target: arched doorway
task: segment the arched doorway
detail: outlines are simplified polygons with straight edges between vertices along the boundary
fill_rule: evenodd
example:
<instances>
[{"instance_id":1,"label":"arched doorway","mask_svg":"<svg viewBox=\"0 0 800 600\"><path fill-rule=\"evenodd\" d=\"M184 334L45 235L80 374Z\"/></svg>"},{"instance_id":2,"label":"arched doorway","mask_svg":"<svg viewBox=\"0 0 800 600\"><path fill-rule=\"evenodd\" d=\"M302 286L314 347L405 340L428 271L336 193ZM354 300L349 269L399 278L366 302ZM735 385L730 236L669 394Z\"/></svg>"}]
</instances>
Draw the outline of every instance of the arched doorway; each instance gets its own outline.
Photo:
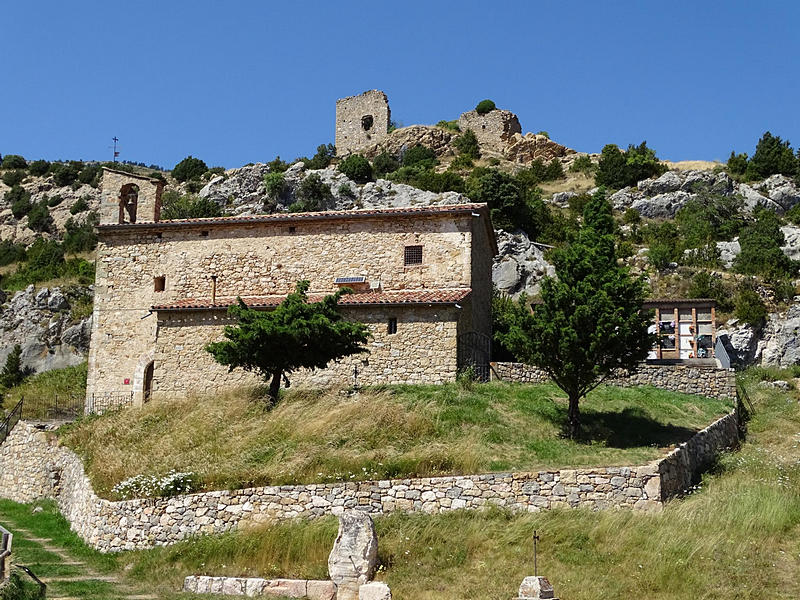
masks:
<instances>
[{"instance_id":1,"label":"arched doorway","mask_svg":"<svg viewBox=\"0 0 800 600\"><path fill-rule=\"evenodd\" d=\"M150 400L152 389L154 370L154 363L150 362L145 368L143 378L143 402L147 402Z\"/></svg>"}]
</instances>

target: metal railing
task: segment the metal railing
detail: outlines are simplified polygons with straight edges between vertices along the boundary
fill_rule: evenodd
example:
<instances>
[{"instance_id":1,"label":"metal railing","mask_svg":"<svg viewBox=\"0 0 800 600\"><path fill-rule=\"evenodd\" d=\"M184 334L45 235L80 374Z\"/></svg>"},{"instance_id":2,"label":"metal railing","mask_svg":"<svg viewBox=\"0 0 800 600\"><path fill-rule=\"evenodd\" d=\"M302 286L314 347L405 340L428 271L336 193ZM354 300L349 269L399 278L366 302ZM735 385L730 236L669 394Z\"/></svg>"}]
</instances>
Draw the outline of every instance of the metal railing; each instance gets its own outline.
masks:
<instances>
[{"instance_id":1,"label":"metal railing","mask_svg":"<svg viewBox=\"0 0 800 600\"><path fill-rule=\"evenodd\" d=\"M111 392L95 394L94 392L90 397L88 405L86 407L86 414L102 414L110 410L132 406L134 399L134 391L124 391L122 392Z\"/></svg>"},{"instance_id":2,"label":"metal railing","mask_svg":"<svg viewBox=\"0 0 800 600\"><path fill-rule=\"evenodd\" d=\"M0 425L0 445L4 442L16 424L18 423L22 416L24 398L22 398L3 421Z\"/></svg>"}]
</instances>

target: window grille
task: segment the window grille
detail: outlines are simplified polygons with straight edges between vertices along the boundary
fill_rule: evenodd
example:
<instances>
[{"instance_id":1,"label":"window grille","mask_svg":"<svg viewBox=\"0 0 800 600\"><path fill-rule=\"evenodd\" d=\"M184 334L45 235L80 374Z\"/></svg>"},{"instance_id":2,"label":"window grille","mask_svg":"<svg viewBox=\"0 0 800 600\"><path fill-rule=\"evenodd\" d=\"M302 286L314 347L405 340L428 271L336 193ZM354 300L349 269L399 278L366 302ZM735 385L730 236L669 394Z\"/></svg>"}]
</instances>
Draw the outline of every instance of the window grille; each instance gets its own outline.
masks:
<instances>
[{"instance_id":1,"label":"window grille","mask_svg":"<svg viewBox=\"0 0 800 600\"><path fill-rule=\"evenodd\" d=\"M422 264L422 245L414 245L412 246L406 246L404 253L404 265L408 266L411 265L418 265Z\"/></svg>"}]
</instances>

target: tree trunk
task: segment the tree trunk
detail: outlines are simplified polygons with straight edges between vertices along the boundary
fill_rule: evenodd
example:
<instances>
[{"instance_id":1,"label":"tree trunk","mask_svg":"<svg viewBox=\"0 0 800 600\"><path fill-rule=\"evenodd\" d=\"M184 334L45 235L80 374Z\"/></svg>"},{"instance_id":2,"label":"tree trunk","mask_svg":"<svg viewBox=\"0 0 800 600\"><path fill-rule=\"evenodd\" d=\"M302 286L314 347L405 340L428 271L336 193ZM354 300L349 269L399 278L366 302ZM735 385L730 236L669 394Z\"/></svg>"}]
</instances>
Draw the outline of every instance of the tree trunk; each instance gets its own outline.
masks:
<instances>
[{"instance_id":1,"label":"tree trunk","mask_svg":"<svg viewBox=\"0 0 800 600\"><path fill-rule=\"evenodd\" d=\"M270 382L268 397L268 407L271 408L277 405L279 398L281 377L282 373L281 371L276 371L272 373L272 378Z\"/></svg>"},{"instance_id":2,"label":"tree trunk","mask_svg":"<svg viewBox=\"0 0 800 600\"><path fill-rule=\"evenodd\" d=\"M576 394L569 394L568 425L568 430L570 439L574 439L579 432L580 426L579 403L580 396Z\"/></svg>"}]
</instances>

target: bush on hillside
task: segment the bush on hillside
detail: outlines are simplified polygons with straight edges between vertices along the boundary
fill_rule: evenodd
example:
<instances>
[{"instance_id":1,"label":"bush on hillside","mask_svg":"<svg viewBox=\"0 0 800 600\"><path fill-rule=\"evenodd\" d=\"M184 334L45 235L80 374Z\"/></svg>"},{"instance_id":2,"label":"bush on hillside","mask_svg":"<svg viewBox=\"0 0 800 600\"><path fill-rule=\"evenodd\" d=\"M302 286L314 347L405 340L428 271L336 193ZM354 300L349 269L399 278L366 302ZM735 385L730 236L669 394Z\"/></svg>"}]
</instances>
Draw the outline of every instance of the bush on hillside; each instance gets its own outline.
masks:
<instances>
[{"instance_id":1,"label":"bush on hillside","mask_svg":"<svg viewBox=\"0 0 800 600\"><path fill-rule=\"evenodd\" d=\"M711 242L731 240L738 235L745 224L743 199L738 196L727 196L705 192L700 192L686 203L677 213L675 219L684 248L699 248Z\"/></svg>"},{"instance_id":2,"label":"bush on hillside","mask_svg":"<svg viewBox=\"0 0 800 600\"><path fill-rule=\"evenodd\" d=\"M491 99L486 99L479 102L476 106L475 111L480 115L484 115L496 109L496 105Z\"/></svg>"},{"instance_id":3,"label":"bush on hillside","mask_svg":"<svg viewBox=\"0 0 800 600\"><path fill-rule=\"evenodd\" d=\"M272 207L265 204L265 209L273 208L278 202L284 202L288 199L289 191L289 187L285 179L284 171L274 171L267 173L264 177L264 185L267 198Z\"/></svg>"},{"instance_id":4,"label":"bush on hillside","mask_svg":"<svg viewBox=\"0 0 800 600\"><path fill-rule=\"evenodd\" d=\"M87 215L86 219L80 222L73 218L69 218L65 224L65 232L63 242L63 247L66 253L76 253L95 250L97 243L97 235L94 228L98 224L99 220L96 212L92 211Z\"/></svg>"},{"instance_id":5,"label":"bush on hillside","mask_svg":"<svg viewBox=\"0 0 800 600\"><path fill-rule=\"evenodd\" d=\"M658 160L654 150L650 149L644 141L638 146L629 145L627 151L623 152L614 144L607 144L602 150L595 178L597 185L617 189L635 185L639 181L662 174L666 171L666 166Z\"/></svg>"},{"instance_id":6,"label":"bush on hillside","mask_svg":"<svg viewBox=\"0 0 800 600\"><path fill-rule=\"evenodd\" d=\"M20 184L24 180L26 176L26 171L19 169L9 170L4 172L2 176L2 180L5 185L12 187Z\"/></svg>"},{"instance_id":7,"label":"bush on hillside","mask_svg":"<svg viewBox=\"0 0 800 600\"><path fill-rule=\"evenodd\" d=\"M714 275L707 271L699 271L693 276L686 295L690 298L713 298L717 303L717 309L724 312L729 312L733 308L731 292L724 283L719 275Z\"/></svg>"},{"instance_id":8,"label":"bush on hillside","mask_svg":"<svg viewBox=\"0 0 800 600\"><path fill-rule=\"evenodd\" d=\"M679 261L680 252L678 230L674 223L668 221L659 225L651 224L643 231L643 235L648 244L648 259L651 265L658 271L662 271L668 268L671 263Z\"/></svg>"},{"instance_id":9,"label":"bush on hillside","mask_svg":"<svg viewBox=\"0 0 800 600\"><path fill-rule=\"evenodd\" d=\"M314 173L305 176L295 190L296 201L290 205L289 212L312 212L330 210L333 206L335 200L329 186L323 182L319 175Z\"/></svg>"},{"instance_id":10,"label":"bush on hillside","mask_svg":"<svg viewBox=\"0 0 800 600\"><path fill-rule=\"evenodd\" d=\"M402 166L407 167L413 167L415 166L427 168L431 168L436 165L436 156L434 150L422 145L418 144L405 151L402 157Z\"/></svg>"},{"instance_id":11,"label":"bush on hillside","mask_svg":"<svg viewBox=\"0 0 800 600\"><path fill-rule=\"evenodd\" d=\"M176 192L171 191L162 194L162 203L161 218L165 220L190 219L193 218L212 218L222 216L222 211L217 203L207 198L202 198L189 194L181 196Z\"/></svg>"},{"instance_id":12,"label":"bush on hillside","mask_svg":"<svg viewBox=\"0 0 800 600\"><path fill-rule=\"evenodd\" d=\"M81 212L89 210L89 205L85 196L81 196L70 208L70 214L75 215Z\"/></svg>"},{"instance_id":13,"label":"bush on hillside","mask_svg":"<svg viewBox=\"0 0 800 600\"><path fill-rule=\"evenodd\" d=\"M50 163L45 160L37 160L30 163L29 167L29 171L32 176L43 176L47 174L50 168Z\"/></svg>"},{"instance_id":14,"label":"bush on hillside","mask_svg":"<svg viewBox=\"0 0 800 600\"><path fill-rule=\"evenodd\" d=\"M12 263L20 261L25 259L25 248L24 244L17 244L10 240L8 239L0 241L0 266L5 266Z\"/></svg>"},{"instance_id":15,"label":"bush on hillside","mask_svg":"<svg viewBox=\"0 0 800 600\"><path fill-rule=\"evenodd\" d=\"M739 287L734 299L734 311L735 317L741 321L754 327L760 327L764 322L768 312L765 305L752 282L745 280Z\"/></svg>"},{"instance_id":16,"label":"bush on hillside","mask_svg":"<svg viewBox=\"0 0 800 600\"><path fill-rule=\"evenodd\" d=\"M358 183L364 184L372 180L373 176L372 167L366 158L358 154L352 154L339 163L338 170L350 179Z\"/></svg>"},{"instance_id":17,"label":"bush on hillside","mask_svg":"<svg viewBox=\"0 0 800 600\"><path fill-rule=\"evenodd\" d=\"M441 120L435 124L436 126L450 131L456 132L460 132L460 128L457 120Z\"/></svg>"},{"instance_id":18,"label":"bush on hillside","mask_svg":"<svg viewBox=\"0 0 800 600\"><path fill-rule=\"evenodd\" d=\"M51 197L47 198L47 203L49 207L54 207L60 205L63 200L62 196L60 194L56 194Z\"/></svg>"},{"instance_id":19,"label":"bush on hillside","mask_svg":"<svg viewBox=\"0 0 800 600\"><path fill-rule=\"evenodd\" d=\"M8 154L3 156L1 164L0 162L0 167L4 169L25 169L29 166L26 161L22 156L12 154Z\"/></svg>"},{"instance_id":20,"label":"bush on hillside","mask_svg":"<svg viewBox=\"0 0 800 600\"><path fill-rule=\"evenodd\" d=\"M39 232L50 232L53 225L53 220L49 212L46 200L42 200L33 206L28 215L28 226L31 230Z\"/></svg>"},{"instance_id":21,"label":"bush on hillside","mask_svg":"<svg viewBox=\"0 0 800 600\"><path fill-rule=\"evenodd\" d=\"M762 179L774 174L780 174L792 177L797 173L797 161L789 141L773 135L767 130L757 144L755 152L748 162L746 172L748 179Z\"/></svg>"},{"instance_id":22,"label":"bush on hillside","mask_svg":"<svg viewBox=\"0 0 800 600\"><path fill-rule=\"evenodd\" d=\"M286 162L281 159L280 156L276 156L273 160L266 163L270 173L279 172L283 172L287 170L290 165Z\"/></svg>"},{"instance_id":23,"label":"bush on hillside","mask_svg":"<svg viewBox=\"0 0 800 600\"><path fill-rule=\"evenodd\" d=\"M583 173L587 175L593 175L597 168L588 155L582 155L575 159L569 168L569 172L574 173Z\"/></svg>"},{"instance_id":24,"label":"bush on hillside","mask_svg":"<svg viewBox=\"0 0 800 600\"><path fill-rule=\"evenodd\" d=\"M745 153L736 154L732 151L727 163L727 170L733 175L742 176L746 173L748 161L748 155Z\"/></svg>"},{"instance_id":25,"label":"bush on hillside","mask_svg":"<svg viewBox=\"0 0 800 600\"><path fill-rule=\"evenodd\" d=\"M78 181L84 184L91 185L95 188L102 175L102 168L98 165L85 165L78 175Z\"/></svg>"},{"instance_id":26,"label":"bush on hillside","mask_svg":"<svg viewBox=\"0 0 800 600\"><path fill-rule=\"evenodd\" d=\"M459 152L459 155L468 157L472 159L478 159L481 155L477 138L473 130L468 129L452 143Z\"/></svg>"},{"instance_id":27,"label":"bush on hillside","mask_svg":"<svg viewBox=\"0 0 800 600\"><path fill-rule=\"evenodd\" d=\"M384 151L373 159L373 170L376 177L380 177L397 170L400 166L399 161L392 155Z\"/></svg>"},{"instance_id":28,"label":"bush on hillside","mask_svg":"<svg viewBox=\"0 0 800 600\"><path fill-rule=\"evenodd\" d=\"M23 366L21 359L22 350L20 344L16 344L8 355L2 371L0 371L0 388L7 389L19 385L34 372L30 367Z\"/></svg>"},{"instance_id":29,"label":"bush on hillside","mask_svg":"<svg viewBox=\"0 0 800 600\"><path fill-rule=\"evenodd\" d=\"M6 193L4 198L6 202L10 204L11 209L13 216L18 220L29 213L32 207L30 200L30 193L25 190L22 186L18 185L13 187Z\"/></svg>"},{"instance_id":30,"label":"bush on hillside","mask_svg":"<svg viewBox=\"0 0 800 600\"><path fill-rule=\"evenodd\" d=\"M178 182L185 182L190 180L199 179L208 169L206 163L202 160L189 155L175 166L172 171L172 175Z\"/></svg>"},{"instance_id":31,"label":"bush on hillside","mask_svg":"<svg viewBox=\"0 0 800 600\"><path fill-rule=\"evenodd\" d=\"M73 163L53 163L51 166L51 174L56 185L60 187L65 187L71 185L76 181L81 170L77 164Z\"/></svg>"},{"instance_id":32,"label":"bush on hillside","mask_svg":"<svg viewBox=\"0 0 800 600\"><path fill-rule=\"evenodd\" d=\"M794 277L798 271L798 263L787 257L780 248L785 245L785 237L780 228L781 224L779 217L772 211L758 206L754 212L754 221L742 229L739 238L741 252L734 260L733 267L737 272L750 275L761 275L773 279Z\"/></svg>"},{"instance_id":33,"label":"bush on hillside","mask_svg":"<svg viewBox=\"0 0 800 600\"><path fill-rule=\"evenodd\" d=\"M334 145L329 143L318 146L316 153L311 159L307 159L303 161L306 169L323 169L329 166L332 160L336 155L336 149Z\"/></svg>"}]
</instances>

